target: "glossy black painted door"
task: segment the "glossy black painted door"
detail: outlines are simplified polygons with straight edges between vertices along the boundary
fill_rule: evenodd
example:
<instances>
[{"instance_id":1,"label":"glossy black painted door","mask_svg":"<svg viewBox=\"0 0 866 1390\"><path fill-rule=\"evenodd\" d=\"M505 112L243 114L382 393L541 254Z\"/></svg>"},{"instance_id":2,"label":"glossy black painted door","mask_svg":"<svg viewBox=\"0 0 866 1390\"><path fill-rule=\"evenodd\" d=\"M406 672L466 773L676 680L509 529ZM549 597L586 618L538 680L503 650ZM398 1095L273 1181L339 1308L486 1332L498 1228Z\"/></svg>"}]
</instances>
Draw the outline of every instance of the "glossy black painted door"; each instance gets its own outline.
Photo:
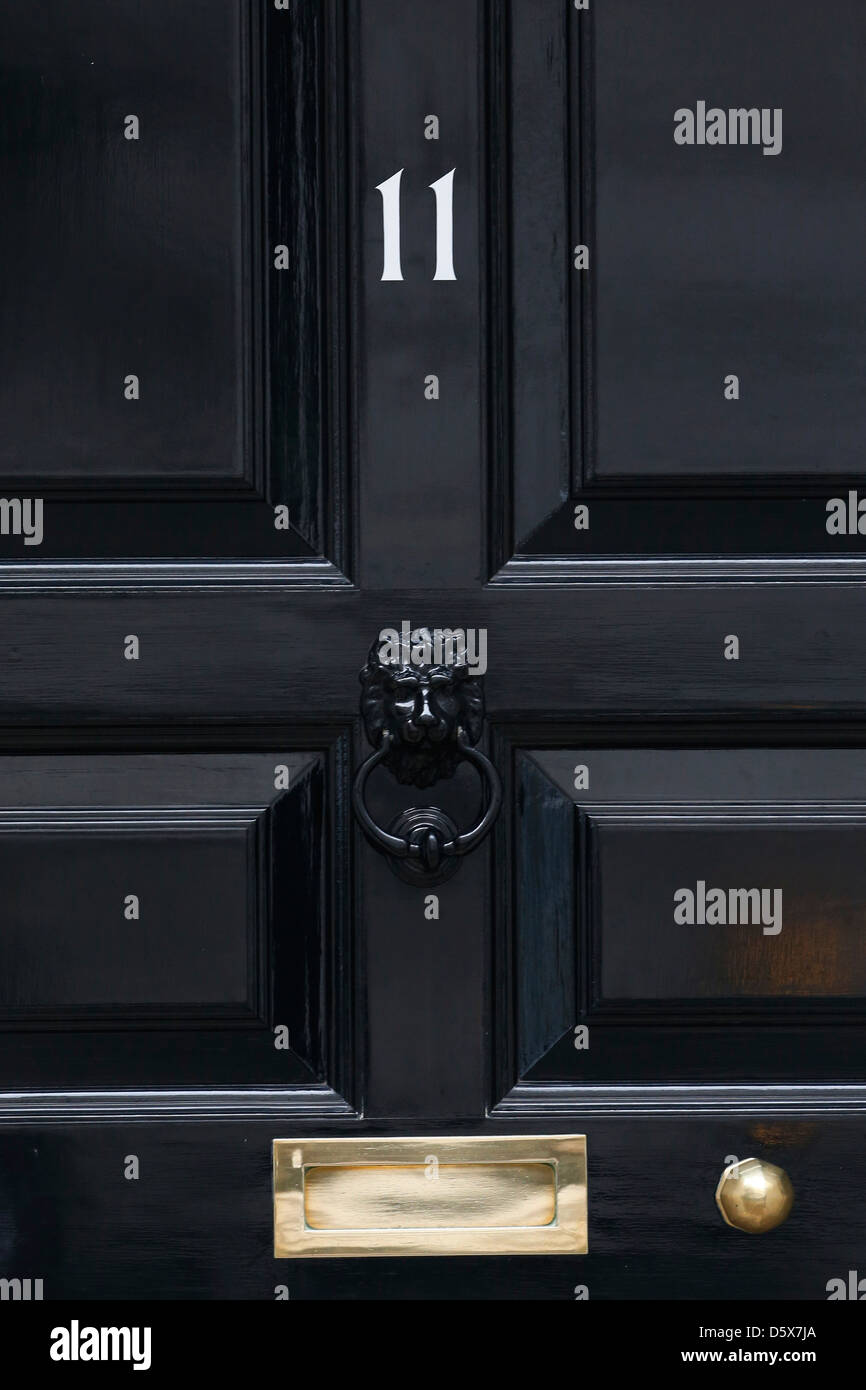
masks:
<instances>
[{"instance_id":1,"label":"glossy black painted door","mask_svg":"<svg viewBox=\"0 0 866 1390\"><path fill-rule=\"evenodd\" d=\"M0 20L0 156L8 206L2 222L0 680L0 1279L43 1279L45 1298L821 1298L863 1255L864 973L861 934L866 650L857 490L863 285L856 245L859 93L849 36L866 34L858 8L837 0L816 44L806 0L776 29L770 4L733 4L723 33L710 3L647 7L615 0L586 11L565 0L418 3L236 0L100 4L12 4ZM274 1261L271 1141L296 1135L584 1133L588 1136L588 1256ZM359 673L377 633L406 623L486 632L486 747L506 791L496 833L445 884L403 883L353 824L351 776L370 751L358 714ZM765 1237L725 1227L712 1198L723 1167L754 1154L787 1168L798 1194L791 1218ZM479 814L478 778L468 764L420 794L379 770L368 802L380 825L428 800L466 827ZM750 111L740 142L680 144L674 135L712 108ZM707 891L746 892L770 892L722 920L707 921Z\"/></svg>"}]
</instances>

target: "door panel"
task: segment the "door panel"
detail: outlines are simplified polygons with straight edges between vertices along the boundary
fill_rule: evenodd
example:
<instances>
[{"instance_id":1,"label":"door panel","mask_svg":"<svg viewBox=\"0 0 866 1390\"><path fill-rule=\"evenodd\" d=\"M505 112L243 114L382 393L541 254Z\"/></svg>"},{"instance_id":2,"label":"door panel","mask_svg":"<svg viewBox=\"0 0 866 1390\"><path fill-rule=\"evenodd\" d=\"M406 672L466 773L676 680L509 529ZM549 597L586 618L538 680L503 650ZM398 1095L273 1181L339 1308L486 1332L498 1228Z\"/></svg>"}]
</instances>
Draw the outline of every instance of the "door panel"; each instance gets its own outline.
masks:
<instances>
[{"instance_id":1,"label":"door panel","mask_svg":"<svg viewBox=\"0 0 866 1390\"><path fill-rule=\"evenodd\" d=\"M502 522L493 553L498 566L517 556L557 556L585 574L616 572L612 558L731 557L729 561L807 555L833 559L860 556L861 390L866 347L863 312L866 291L858 235L864 212L857 132L862 124L862 85L848 54L863 42L863 10L853 2L834 4L817 37L809 3L788 4L783 36L774 7L735 0L721 25L713 3L675 3L660 15L633 0L616 0L575 17L557 0L492 6L492 149L509 155L493 186L496 253L509 264L509 299L497 305L501 353L495 385L500 436L495 482Z\"/></svg>"},{"instance_id":2,"label":"door panel","mask_svg":"<svg viewBox=\"0 0 866 1390\"><path fill-rule=\"evenodd\" d=\"M210 821L159 818L153 826L119 816L114 821L95 819L82 824L52 817L23 823L17 816L0 830L0 862L6 892L3 987L0 991L0 1020L34 1020L49 1024L84 1019L130 1024L157 1017L167 1027L194 1021L231 1027L258 1019L257 820L221 815ZM124 894L124 886L150 884L147 933L138 937L116 932L117 904L123 904L122 918L138 921L138 894ZM193 928L187 913L193 901L201 915Z\"/></svg>"},{"instance_id":3,"label":"door panel","mask_svg":"<svg viewBox=\"0 0 866 1390\"><path fill-rule=\"evenodd\" d=\"M777 811L770 818L741 813L726 816L705 806L667 816L624 811L586 815L586 859L593 865L588 924L599 956L592 1008L630 1013L664 1003L669 1014L682 1014L698 1001L758 1012L766 1019L777 999L802 1001L803 1006L846 1001L856 1005L865 991L859 920L865 887L856 868L843 880L846 866L860 862L863 845L863 814L847 812L838 817L798 806L795 812ZM725 927L725 932L680 932L678 926ZM639 937L634 926L639 907L643 926ZM671 877L689 882L670 891ZM774 887L754 887L768 875ZM713 865L710 879L701 878L705 865Z\"/></svg>"},{"instance_id":4,"label":"door panel","mask_svg":"<svg viewBox=\"0 0 866 1390\"><path fill-rule=\"evenodd\" d=\"M705 480L734 474L775 491L774 480L792 475L858 478L862 471L862 438L866 417L857 413L866 352L863 311L866 287L856 229L866 213L856 134L866 114L862 86L844 58L846 45L863 43L863 13L856 3L834 3L817 33L808 4L787 6L783 64L774 8L741 2L729 5L722 25L710 5L681 3L668 6L663 24L643 6L626 0L596 13L591 44L594 65L592 239L600 251L594 290L596 400L586 479L642 478L651 484L683 475ZM571 193L580 190L580 145L571 144ZM740 377L740 400L727 400L722 386L729 371ZM827 236L826 207L834 207L832 234Z\"/></svg>"},{"instance_id":5,"label":"door panel","mask_svg":"<svg viewBox=\"0 0 866 1390\"><path fill-rule=\"evenodd\" d=\"M64 1086L78 1089L177 1086L312 1087L348 1083L352 1063L343 988L351 960L344 900L331 881L342 866L332 755L326 750L297 752L275 751L38 756L1 759L0 862L4 886L3 930L0 942L0 1069L3 1085L50 1093Z\"/></svg>"},{"instance_id":6,"label":"door panel","mask_svg":"<svg viewBox=\"0 0 866 1390\"><path fill-rule=\"evenodd\" d=\"M344 255L339 233L342 203L343 42L334 4L301 5L294 21L250 0L114 5L110 26L99 3L50 1L40 9L10 5L0 21L6 100L0 130L0 176L9 203L0 236L0 280L8 327L0 346L0 472L8 494L0 509L0 555L36 570L48 559L262 560L287 565L326 554L334 566L347 558L337 519L344 482L342 336L335 287Z\"/></svg>"},{"instance_id":7,"label":"door panel","mask_svg":"<svg viewBox=\"0 0 866 1390\"><path fill-rule=\"evenodd\" d=\"M513 1057L518 1080L583 1086L600 1081L856 1081L864 1069L864 988L862 940L862 795L866 766L861 749L591 747L562 751L516 749L513 873L501 878L506 931L500 949L504 999L515 1005L516 1038L502 1053Z\"/></svg>"},{"instance_id":8,"label":"door panel","mask_svg":"<svg viewBox=\"0 0 866 1390\"><path fill-rule=\"evenodd\" d=\"M83 2L72 6L55 5L22 19L7 9L1 39L8 66L3 181L9 200L2 255L4 303L24 333L4 339L1 469L4 476L26 486L41 478L88 485L144 479L158 487L197 480L212 486L250 485L243 445L242 382L244 272L242 242L249 151L248 32L240 36L239 17L248 25L249 11L232 2L209 6L118 6L110 28L99 5ZM131 409L122 385L128 370L144 383L139 402ZM136 97L146 105L128 118L127 105ZM206 199L212 212L205 222L197 214Z\"/></svg>"}]
</instances>

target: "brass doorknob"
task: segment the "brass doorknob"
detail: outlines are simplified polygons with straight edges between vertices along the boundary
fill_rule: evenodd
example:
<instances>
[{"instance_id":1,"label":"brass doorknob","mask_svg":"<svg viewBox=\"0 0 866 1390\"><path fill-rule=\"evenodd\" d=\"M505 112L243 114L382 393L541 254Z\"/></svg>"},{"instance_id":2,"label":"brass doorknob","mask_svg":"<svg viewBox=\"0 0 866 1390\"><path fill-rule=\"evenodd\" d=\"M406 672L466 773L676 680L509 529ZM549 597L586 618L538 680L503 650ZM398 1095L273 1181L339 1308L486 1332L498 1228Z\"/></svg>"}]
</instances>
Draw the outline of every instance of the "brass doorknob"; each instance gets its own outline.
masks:
<instances>
[{"instance_id":1,"label":"brass doorknob","mask_svg":"<svg viewBox=\"0 0 866 1390\"><path fill-rule=\"evenodd\" d=\"M770 1231L785 1221L791 1210L794 1199L794 1189L786 1172L774 1164L754 1158L732 1163L724 1170L716 1191L716 1203L726 1223L745 1232L755 1234Z\"/></svg>"}]
</instances>

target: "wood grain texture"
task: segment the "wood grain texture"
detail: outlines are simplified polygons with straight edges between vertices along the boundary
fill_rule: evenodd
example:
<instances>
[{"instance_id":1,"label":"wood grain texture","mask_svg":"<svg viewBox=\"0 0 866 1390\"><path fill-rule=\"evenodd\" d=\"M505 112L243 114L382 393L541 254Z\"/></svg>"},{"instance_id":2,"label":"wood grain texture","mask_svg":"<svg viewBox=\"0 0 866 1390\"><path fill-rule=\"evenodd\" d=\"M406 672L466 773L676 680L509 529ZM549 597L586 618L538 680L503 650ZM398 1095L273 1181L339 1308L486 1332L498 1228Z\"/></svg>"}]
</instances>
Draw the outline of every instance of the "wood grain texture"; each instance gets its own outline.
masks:
<instances>
[{"instance_id":1,"label":"wood grain texture","mask_svg":"<svg viewBox=\"0 0 866 1390\"><path fill-rule=\"evenodd\" d=\"M577 1018L578 936L576 929L577 900L574 867L576 850L575 819L572 806L528 756L518 753L516 809L519 820L515 874L515 895L524 916L524 928L517 933L516 947L518 1075L523 1077L571 1027ZM537 969L537 961L544 961L544 969Z\"/></svg>"}]
</instances>

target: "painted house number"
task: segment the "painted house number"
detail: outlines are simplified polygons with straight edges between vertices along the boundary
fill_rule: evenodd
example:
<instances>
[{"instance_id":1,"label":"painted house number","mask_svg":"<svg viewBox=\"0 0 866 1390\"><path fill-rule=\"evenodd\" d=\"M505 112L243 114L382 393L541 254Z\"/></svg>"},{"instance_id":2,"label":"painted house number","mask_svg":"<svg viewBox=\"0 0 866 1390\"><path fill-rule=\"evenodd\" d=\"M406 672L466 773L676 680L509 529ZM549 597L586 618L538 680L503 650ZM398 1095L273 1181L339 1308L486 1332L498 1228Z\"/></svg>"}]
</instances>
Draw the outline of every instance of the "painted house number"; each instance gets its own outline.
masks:
<instances>
[{"instance_id":1,"label":"painted house number","mask_svg":"<svg viewBox=\"0 0 866 1390\"><path fill-rule=\"evenodd\" d=\"M376 187L381 196L383 207L383 266L382 281L400 281L404 280L401 261L401 183L404 170L402 169ZM436 202L436 256L435 281L456 281L453 259L453 186L456 169L453 169L429 186L433 192Z\"/></svg>"}]
</instances>

